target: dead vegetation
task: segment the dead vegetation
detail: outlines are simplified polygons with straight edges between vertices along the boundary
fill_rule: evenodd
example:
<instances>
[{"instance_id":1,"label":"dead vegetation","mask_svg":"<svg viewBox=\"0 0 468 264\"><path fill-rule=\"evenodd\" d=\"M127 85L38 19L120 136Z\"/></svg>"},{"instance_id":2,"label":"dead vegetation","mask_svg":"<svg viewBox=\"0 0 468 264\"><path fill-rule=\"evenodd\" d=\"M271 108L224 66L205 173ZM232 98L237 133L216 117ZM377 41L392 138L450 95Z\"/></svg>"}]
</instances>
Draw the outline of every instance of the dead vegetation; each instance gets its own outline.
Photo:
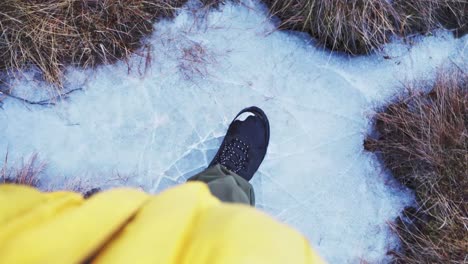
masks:
<instances>
[{"instance_id":1,"label":"dead vegetation","mask_svg":"<svg viewBox=\"0 0 468 264\"><path fill-rule=\"evenodd\" d=\"M388 42L392 36L406 36L415 32L426 33L439 26L444 25L461 33L466 32L467 23L467 0L417 0L413 1L399 0L395 1L379 0L356 0L352 1L340 0L263 0L269 8L271 13L281 19L280 29L289 29L307 32L323 46L335 51L342 51L354 55L367 53L378 48L383 44Z\"/></svg>"},{"instance_id":2,"label":"dead vegetation","mask_svg":"<svg viewBox=\"0 0 468 264\"><path fill-rule=\"evenodd\" d=\"M365 148L378 154L381 159L397 180L415 191L418 208L406 208L403 214L392 227L401 239L402 247L399 252L392 252L397 263L465 263L468 259L468 112L468 78L466 73L452 69L440 72L428 93L419 92L429 84L422 81L409 87L409 95L389 105L375 116L375 128L378 134L376 138L368 138L365 143Z\"/></svg>"},{"instance_id":3,"label":"dead vegetation","mask_svg":"<svg viewBox=\"0 0 468 264\"><path fill-rule=\"evenodd\" d=\"M468 0L419 0L415 1L397 0L393 2L399 14L403 14L401 17L402 21L400 23L402 30L405 34L410 34L419 32L426 33L436 28L443 27L454 31L457 36L461 36L467 33L468 27Z\"/></svg>"},{"instance_id":4,"label":"dead vegetation","mask_svg":"<svg viewBox=\"0 0 468 264\"><path fill-rule=\"evenodd\" d=\"M34 67L42 74L42 78L61 87L65 67L69 65L87 68L102 64L112 63L120 59L125 59L142 45L142 38L152 32L154 22L160 18L173 16L176 9L183 5L187 0L1 0L0 5L0 71L9 71L12 75L17 70ZM467 32L468 6L467 0L418 0L414 1L360 0L351 1L339 0L262 0L269 6L271 13L282 19L280 27L308 32L324 46L337 51L344 51L350 54L364 54L376 49L388 41L392 35L404 36L416 32L428 32L434 28L444 25L462 35ZM216 7L228 0L199 0L206 7Z\"/></svg>"},{"instance_id":5,"label":"dead vegetation","mask_svg":"<svg viewBox=\"0 0 468 264\"><path fill-rule=\"evenodd\" d=\"M189 41L188 45L184 47L181 47L181 56L177 59L179 60L178 67L180 73L185 80L193 80L197 77L203 78L209 75L209 66L216 63L216 56L210 53L210 51L201 43L193 41Z\"/></svg>"},{"instance_id":6,"label":"dead vegetation","mask_svg":"<svg viewBox=\"0 0 468 264\"><path fill-rule=\"evenodd\" d=\"M174 11L183 4L185 0L60 0L1 0L0 5L0 71L24 69L32 66L37 67L42 74L44 79L60 86L65 66L69 65L85 67L93 67L99 64L111 63L119 59L127 58L131 54L141 45L141 39L152 31L154 21L160 18L174 15Z\"/></svg>"},{"instance_id":7,"label":"dead vegetation","mask_svg":"<svg viewBox=\"0 0 468 264\"><path fill-rule=\"evenodd\" d=\"M202 5L207 8L211 8L212 7L217 8L221 5L226 3L228 1L226 0L199 0ZM237 0L231 0L234 1L239 1Z\"/></svg>"},{"instance_id":8,"label":"dead vegetation","mask_svg":"<svg viewBox=\"0 0 468 264\"><path fill-rule=\"evenodd\" d=\"M22 158L20 162L10 163L8 151L3 161L3 165L0 169L0 184L13 184L30 186L46 192L52 192L60 190L76 192L82 194L84 198L88 198L101 191L101 187L98 187L89 180L82 177L77 177L63 178L63 176L59 177L55 180L48 179L46 182L41 181L42 177L46 176L46 163L40 159L38 154L33 154L28 158ZM132 184L128 182L133 175L125 175L117 173L113 173L113 177L109 179L110 186L131 186Z\"/></svg>"},{"instance_id":9,"label":"dead vegetation","mask_svg":"<svg viewBox=\"0 0 468 264\"><path fill-rule=\"evenodd\" d=\"M37 154L32 155L27 161L22 161L19 165L14 168L9 168L8 163L8 153L4 160L4 165L0 171L0 184L5 183L25 185L35 187L37 188L40 182L39 176L43 171L45 167L45 163L39 161Z\"/></svg>"}]
</instances>

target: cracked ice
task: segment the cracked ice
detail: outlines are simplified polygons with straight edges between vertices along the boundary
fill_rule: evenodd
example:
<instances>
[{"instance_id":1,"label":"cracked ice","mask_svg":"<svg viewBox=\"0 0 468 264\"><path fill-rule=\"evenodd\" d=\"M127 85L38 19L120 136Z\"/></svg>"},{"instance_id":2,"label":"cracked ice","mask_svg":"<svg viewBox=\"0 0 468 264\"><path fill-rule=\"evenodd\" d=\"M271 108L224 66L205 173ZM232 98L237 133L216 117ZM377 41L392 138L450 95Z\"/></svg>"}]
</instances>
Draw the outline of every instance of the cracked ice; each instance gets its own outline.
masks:
<instances>
[{"instance_id":1,"label":"cracked ice","mask_svg":"<svg viewBox=\"0 0 468 264\"><path fill-rule=\"evenodd\" d=\"M95 186L109 187L123 185L139 186L154 193L183 182L192 175L204 169L213 157L232 118L244 107L254 105L262 107L269 116L272 130L269 152L253 182L256 191L257 207L299 230L307 237L322 256L332 263L357 263L361 260L376 262L387 261L386 251L397 246L397 241L387 226L411 200L411 194L394 182L372 155L364 151L362 143L370 128L370 118L375 107L383 104L401 89L400 81L434 76L435 69L450 61L463 61L467 38L455 39L445 31L420 39L412 48L400 43L388 44L383 50L392 59L384 59L382 55L349 58L317 48L307 35L275 31L262 6L248 1L251 8L229 4L219 10L212 10L201 19L186 7L173 21L162 21L155 24L156 32L146 41L151 44L151 67L138 71L142 58L135 55L129 62L134 66L130 72L124 62L89 70L69 69L66 77L67 89L82 87L83 91L73 92L68 99L50 107L28 105L12 99L5 99L0 114L0 149L9 151L10 161L35 152L49 164L42 185L65 187L64 182L77 178ZM35 81L35 74L26 72L23 78L12 81L16 94L33 99L48 96L42 92L46 84Z\"/></svg>"}]
</instances>

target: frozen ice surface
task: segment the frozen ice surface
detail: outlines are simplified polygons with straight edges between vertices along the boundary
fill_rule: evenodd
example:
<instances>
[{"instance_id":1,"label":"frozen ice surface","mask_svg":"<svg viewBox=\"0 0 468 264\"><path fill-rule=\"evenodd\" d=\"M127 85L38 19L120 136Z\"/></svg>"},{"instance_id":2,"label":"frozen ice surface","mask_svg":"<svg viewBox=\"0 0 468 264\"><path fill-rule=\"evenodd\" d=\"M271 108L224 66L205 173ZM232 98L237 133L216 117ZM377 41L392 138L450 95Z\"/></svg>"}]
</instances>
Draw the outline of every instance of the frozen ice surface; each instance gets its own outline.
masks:
<instances>
[{"instance_id":1,"label":"frozen ice surface","mask_svg":"<svg viewBox=\"0 0 468 264\"><path fill-rule=\"evenodd\" d=\"M249 7L229 4L219 10L196 16L189 6L173 20L158 22L154 35L146 41L151 44L151 67L144 69L145 59L137 55L128 62L85 71L70 68L67 75L67 89L84 88L52 107L32 106L13 99L5 99L0 114L0 150L9 152L10 161L36 151L49 165L42 181L44 185L54 184L59 187L67 187L65 183L78 178L94 186L133 185L155 193L180 183L207 166L214 154L231 119L244 107L254 105L264 108L271 120L271 143L267 157L253 181L256 191L258 206L278 219L293 226L304 233L321 255L332 263L359 263L362 259L374 263L387 261L386 252L398 245L387 226L411 200L411 195L392 180L371 154L365 152L361 143L370 129L370 117L374 108L383 104L399 91L401 81L434 76L435 69L451 61L464 61L467 38L455 39L448 33L442 32L421 39L412 47L396 42L385 47L386 59L382 54L353 58L315 48L308 35L275 31L263 8L256 3L246 2ZM45 85L34 81L34 74L28 74L12 83L17 94L34 100L46 97L37 87ZM133 65L129 74L127 64Z\"/></svg>"}]
</instances>

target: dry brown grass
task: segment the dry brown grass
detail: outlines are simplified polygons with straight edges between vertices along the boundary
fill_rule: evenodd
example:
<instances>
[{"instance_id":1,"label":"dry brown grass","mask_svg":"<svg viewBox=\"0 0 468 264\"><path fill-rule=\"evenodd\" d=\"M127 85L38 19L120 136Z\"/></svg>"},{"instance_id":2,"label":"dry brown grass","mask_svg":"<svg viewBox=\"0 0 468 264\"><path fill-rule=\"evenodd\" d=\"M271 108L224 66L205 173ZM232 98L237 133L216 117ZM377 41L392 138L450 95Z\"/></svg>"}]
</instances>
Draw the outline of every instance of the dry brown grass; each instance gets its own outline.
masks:
<instances>
[{"instance_id":1,"label":"dry brown grass","mask_svg":"<svg viewBox=\"0 0 468 264\"><path fill-rule=\"evenodd\" d=\"M42 72L44 79L60 86L65 66L70 65L85 67L93 67L102 63L111 63L119 59L126 58L136 50L141 44L141 38L153 31L153 23L156 19L173 15L175 10L183 4L186 0L0 0L0 70L17 69L23 69L34 65Z\"/></svg>"},{"instance_id":2,"label":"dry brown grass","mask_svg":"<svg viewBox=\"0 0 468 264\"><path fill-rule=\"evenodd\" d=\"M217 63L216 56L202 43L197 42L193 41L189 41L186 46L181 48L181 55L178 59L178 68L179 72L185 80L192 81L198 78L198 77L205 78L210 74L209 70L210 66Z\"/></svg>"},{"instance_id":3,"label":"dry brown grass","mask_svg":"<svg viewBox=\"0 0 468 264\"><path fill-rule=\"evenodd\" d=\"M406 36L415 32L428 32L441 24L458 29L462 32L466 28L467 10L466 0L416 0L412 1L402 0L391 1L383 0L355 0L351 1L343 0L263 0L269 8L271 13L279 17L282 21L280 25L280 29L290 29L303 31L308 33L318 41L323 46L336 51L343 51L353 55L365 54L380 47L383 43L387 43L392 35Z\"/></svg>"},{"instance_id":4,"label":"dry brown grass","mask_svg":"<svg viewBox=\"0 0 468 264\"><path fill-rule=\"evenodd\" d=\"M43 171L45 167L45 163L40 162L36 154L33 155L26 161L23 160L19 165L14 168L8 168L8 153L4 160L4 165L0 171L0 184L5 183L17 184L26 185L34 187L38 187L39 183L39 176Z\"/></svg>"},{"instance_id":5,"label":"dry brown grass","mask_svg":"<svg viewBox=\"0 0 468 264\"><path fill-rule=\"evenodd\" d=\"M84 198L88 198L101 191L101 188L93 186L90 182L84 181L78 178L64 179L58 186L41 184L40 178L44 175L46 167L46 163L40 160L37 154L32 154L29 158L25 159L23 158L19 164L9 164L9 158L8 153L5 155L3 167L0 170L0 184L14 184L30 186L32 187L41 189L42 191L51 192L59 190L66 190L81 193ZM125 178L117 178L124 183ZM117 177L121 177L123 176L117 175Z\"/></svg>"},{"instance_id":6,"label":"dry brown grass","mask_svg":"<svg viewBox=\"0 0 468 264\"><path fill-rule=\"evenodd\" d=\"M307 32L319 41L322 45L333 50L344 51L353 54L360 54L367 53L371 50L378 47L382 44L388 42L389 36L393 34L395 30L394 24L398 20L398 15L391 4L384 0L358 0L354 1L336 0L264 0L270 8L273 15L277 15L282 21L280 28L299 30Z\"/></svg>"},{"instance_id":7,"label":"dry brown grass","mask_svg":"<svg viewBox=\"0 0 468 264\"><path fill-rule=\"evenodd\" d=\"M365 143L366 149L377 153L387 167L399 181L415 191L418 204L418 208L406 208L403 215L393 226L394 231L398 234L402 242L401 252L393 252L397 263L466 263L468 258L468 87L468 78L466 73L453 69L440 72L429 93L415 92L428 85L422 82L410 87L410 95L389 105L375 116L375 126L379 137L367 139Z\"/></svg>"},{"instance_id":8,"label":"dry brown grass","mask_svg":"<svg viewBox=\"0 0 468 264\"><path fill-rule=\"evenodd\" d=\"M468 0L416 0L412 1L402 0L395 0L394 4L399 13L403 14L401 25L403 26L402 30L407 34L418 32L426 33L434 29L434 28L443 27L454 30L457 35L463 35L467 33L468 27Z\"/></svg>"},{"instance_id":9,"label":"dry brown grass","mask_svg":"<svg viewBox=\"0 0 468 264\"><path fill-rule=\"evenodd\" d=\"M217 8L221 5L226 3L226 0L199 0L202 4L203 6L208 8L212 7ZM238 0L233 0L236 1Z\"/></svg>"}]
</instances>

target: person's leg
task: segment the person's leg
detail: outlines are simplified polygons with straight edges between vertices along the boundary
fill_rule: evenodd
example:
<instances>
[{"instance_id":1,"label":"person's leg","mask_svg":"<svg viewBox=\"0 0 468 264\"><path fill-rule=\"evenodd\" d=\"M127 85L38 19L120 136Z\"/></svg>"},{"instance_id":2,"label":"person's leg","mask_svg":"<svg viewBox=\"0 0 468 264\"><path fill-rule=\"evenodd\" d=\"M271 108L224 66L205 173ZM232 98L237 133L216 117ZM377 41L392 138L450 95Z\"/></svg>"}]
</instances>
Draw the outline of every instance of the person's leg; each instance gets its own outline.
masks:
<instances>
[{"instance_id":1,"label":"person's leg","mask_svg":"<svg viewBox=\"0 0 468 264\"><path fill-rule=\"evenodd\" d=\"M255 199L253 187L250 183L240 176L230 171L221 165L218 164L190 178L189 181L201 181L207 184L212 194L219 199L224 202L241 203L255 206Z\"/></svg>"},{"instance_id":2,"label":"person's leg","mask_svg":"<svg viewBox=\"0 0 468 264\"><path fill-rule=\"evenodd\" d=\"M242 203L255 206L255 199L253 187L249 182L259 167L265 157L269 141L269 122L264 112L260 109L256 107L251 107L243 110L239 113L229 127L226 135L216 155L206 170L190 178L189 181L201 181L206 183L209 187L213 195L225 202Z\"/></svg>"}]
</instances>

